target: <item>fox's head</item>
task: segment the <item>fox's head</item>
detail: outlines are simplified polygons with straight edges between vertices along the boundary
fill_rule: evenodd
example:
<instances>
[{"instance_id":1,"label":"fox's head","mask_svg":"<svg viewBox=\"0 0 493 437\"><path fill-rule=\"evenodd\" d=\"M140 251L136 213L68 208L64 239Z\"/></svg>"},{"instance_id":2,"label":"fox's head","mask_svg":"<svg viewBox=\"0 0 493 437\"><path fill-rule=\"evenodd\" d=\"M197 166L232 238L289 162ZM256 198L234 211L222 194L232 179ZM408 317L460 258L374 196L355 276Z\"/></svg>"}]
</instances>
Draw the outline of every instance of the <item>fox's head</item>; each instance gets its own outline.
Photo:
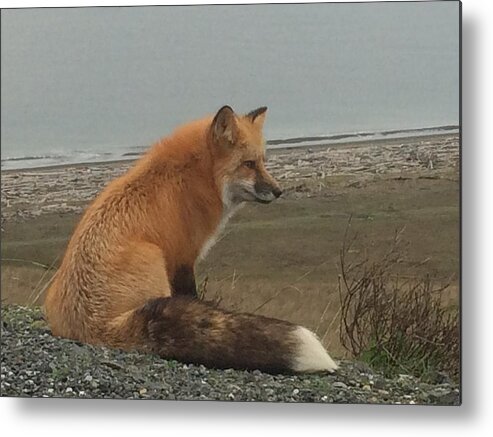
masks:
<instances>
[{"instance_id":1,"label":"fox's head","mask_svg":"<svg viewBox=\"0 0 493 437\"><path fill-rule=\"evenodd\" d=\"M282 192L277 182L267 171L265 167L265 145L262 130L266 114L267 108L261 107L245 115L238 115L228 106L224 106L218 111L213 120L210 129L211 146L214 159L214 173L217 185L222 189L223 204L230 206L247 201L254 201L262 203L269 203L280 196Z\"/></svg>"}]
</instances>

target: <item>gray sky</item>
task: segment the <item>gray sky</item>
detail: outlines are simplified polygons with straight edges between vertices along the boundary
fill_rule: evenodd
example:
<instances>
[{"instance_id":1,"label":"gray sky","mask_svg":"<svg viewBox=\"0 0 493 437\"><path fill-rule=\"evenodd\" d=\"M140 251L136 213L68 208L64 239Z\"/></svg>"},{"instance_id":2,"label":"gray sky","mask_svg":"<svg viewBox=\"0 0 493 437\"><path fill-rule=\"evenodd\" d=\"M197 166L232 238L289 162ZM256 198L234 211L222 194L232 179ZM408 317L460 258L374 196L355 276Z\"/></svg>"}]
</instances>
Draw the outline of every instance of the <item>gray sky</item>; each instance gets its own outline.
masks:
<instances>
[{"instance_id":1,"label":"gray sky","mask_svg":"<svg viewBox=\"0 0 493 437\"><path fill-rule=\"evenodd\" d=\"M459 87L459 2L405 3L213 6L2 10L2 152L9 154L70 147L117 147L121 145L144 145L167 133L175 125L214 111L224 104L230 104L240 112L264 105L269 106L268 137L426 126L458 123Z\"/></svg>"}]
</instances>

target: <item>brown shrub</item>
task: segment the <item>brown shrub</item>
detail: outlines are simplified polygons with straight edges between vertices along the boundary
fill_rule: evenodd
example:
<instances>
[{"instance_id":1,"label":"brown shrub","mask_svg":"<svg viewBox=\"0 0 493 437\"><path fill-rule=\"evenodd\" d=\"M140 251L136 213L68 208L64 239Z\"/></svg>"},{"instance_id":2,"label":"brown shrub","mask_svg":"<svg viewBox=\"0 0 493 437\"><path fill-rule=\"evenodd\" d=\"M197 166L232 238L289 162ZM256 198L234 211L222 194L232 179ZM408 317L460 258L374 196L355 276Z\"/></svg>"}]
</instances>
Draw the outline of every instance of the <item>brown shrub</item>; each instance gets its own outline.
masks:
<instances>
[{"instance_id":1,"label":"brown shrub","mask_svg":"<svg viewBox=\"0 0 493 437\"><path fill-rule=\"evenodd\" d=\"M444 305L443 296L450 283L438 286L430 275L404 278L395 273L399 264L403 261L404 251L401 241L402 232L396 232L386 251L376 259L371 260L352 249L356 240L356 234L349 242L349 221L340 255L340 265L339 292L341 304L340 333L341 343L353 356L363 360L390 376L402 373L411 374L427 379L433 379L444 372L454 379L458 378L460 369L460 336L458 308L451 308Z\"/></svg>"}]
</instances>

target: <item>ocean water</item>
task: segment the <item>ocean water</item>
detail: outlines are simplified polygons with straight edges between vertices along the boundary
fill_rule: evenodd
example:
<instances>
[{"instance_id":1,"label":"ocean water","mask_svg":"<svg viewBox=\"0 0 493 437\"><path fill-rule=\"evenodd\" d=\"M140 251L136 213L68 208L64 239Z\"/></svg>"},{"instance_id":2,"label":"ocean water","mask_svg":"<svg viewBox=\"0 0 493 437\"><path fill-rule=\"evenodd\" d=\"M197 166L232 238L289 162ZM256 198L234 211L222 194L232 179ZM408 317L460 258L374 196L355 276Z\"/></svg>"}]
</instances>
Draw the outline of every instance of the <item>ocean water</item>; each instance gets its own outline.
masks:
<instances>
[{"instance_id":1,"label":"ocean water","mask_svg":"<svg viewBox=\"0 0 493 437\"><path fill-rule=\"evenodd\" d=\"M137 146L135 147L120 147L107 151L103 150L90 152L79 150L68 150L58 153L48 152L44 154L2 158L2 170L14 170L39 167L45 167L81 163L89 163L130 160L134 160L143 154L148 146ZM395 130L379 132L360 132L330 135L326 136L284 138L273 140L267 140L266 149L281 149L300 147L333 146L343 143L354 143L365 141L388 139L396 139L408 137L416 137L445 134L455 134L459 132L459 126L450 125L428 128Z\"/></svg>"},{"instance_id":2,"label":"ocean water","mask_svg":"<svg viewBox=\"0 0 493 437\"><path fill-rule=\"evenodd\" d=\"M266 5L47 9L3 10L1 26L1 149L2 169L133 158L157 139L167 134L177 125L213 112L226 103L242 113L266 104L269 108L265 132L270 147L310 145L315 141L327 143L385 137L420 134L456 130L459 120L459 2L416 2L409 3Z\"/></svg>"}]
</instances>

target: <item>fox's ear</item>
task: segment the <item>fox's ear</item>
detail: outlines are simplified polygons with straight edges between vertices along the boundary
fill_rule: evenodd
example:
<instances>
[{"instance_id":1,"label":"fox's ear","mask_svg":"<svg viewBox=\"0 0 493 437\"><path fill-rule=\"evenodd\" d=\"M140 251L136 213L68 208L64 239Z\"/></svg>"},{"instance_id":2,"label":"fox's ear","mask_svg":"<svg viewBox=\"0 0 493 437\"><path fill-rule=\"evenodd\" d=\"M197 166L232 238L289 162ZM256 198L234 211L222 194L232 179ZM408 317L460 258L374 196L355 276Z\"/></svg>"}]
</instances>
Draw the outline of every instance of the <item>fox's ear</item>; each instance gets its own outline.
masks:
<instances>
[{"instance_id":1,"label":"fox's ear","mask_svg":"<svg viewBox=\"0 0 493 437\"><path fill-rule=\"evenodd\" d=\"M261 128L262 128L265 120L266 114L268 108L264 106L256 109L250 112L246 115L251 121L253 123L257 125Z\"/></svg>"},{"instance_id":2,"label":"fox's ear","mask_svg":"<svg viewBox=\"0 0 493 437\"><path fill-rule=\"evenodd\" d=\"M214 140L221 145L234 145L238 139L238 127L235 113L230 106L223 106L217 113L214 118L212 124L212 129Z\"/></svg>"}]
</instances>

